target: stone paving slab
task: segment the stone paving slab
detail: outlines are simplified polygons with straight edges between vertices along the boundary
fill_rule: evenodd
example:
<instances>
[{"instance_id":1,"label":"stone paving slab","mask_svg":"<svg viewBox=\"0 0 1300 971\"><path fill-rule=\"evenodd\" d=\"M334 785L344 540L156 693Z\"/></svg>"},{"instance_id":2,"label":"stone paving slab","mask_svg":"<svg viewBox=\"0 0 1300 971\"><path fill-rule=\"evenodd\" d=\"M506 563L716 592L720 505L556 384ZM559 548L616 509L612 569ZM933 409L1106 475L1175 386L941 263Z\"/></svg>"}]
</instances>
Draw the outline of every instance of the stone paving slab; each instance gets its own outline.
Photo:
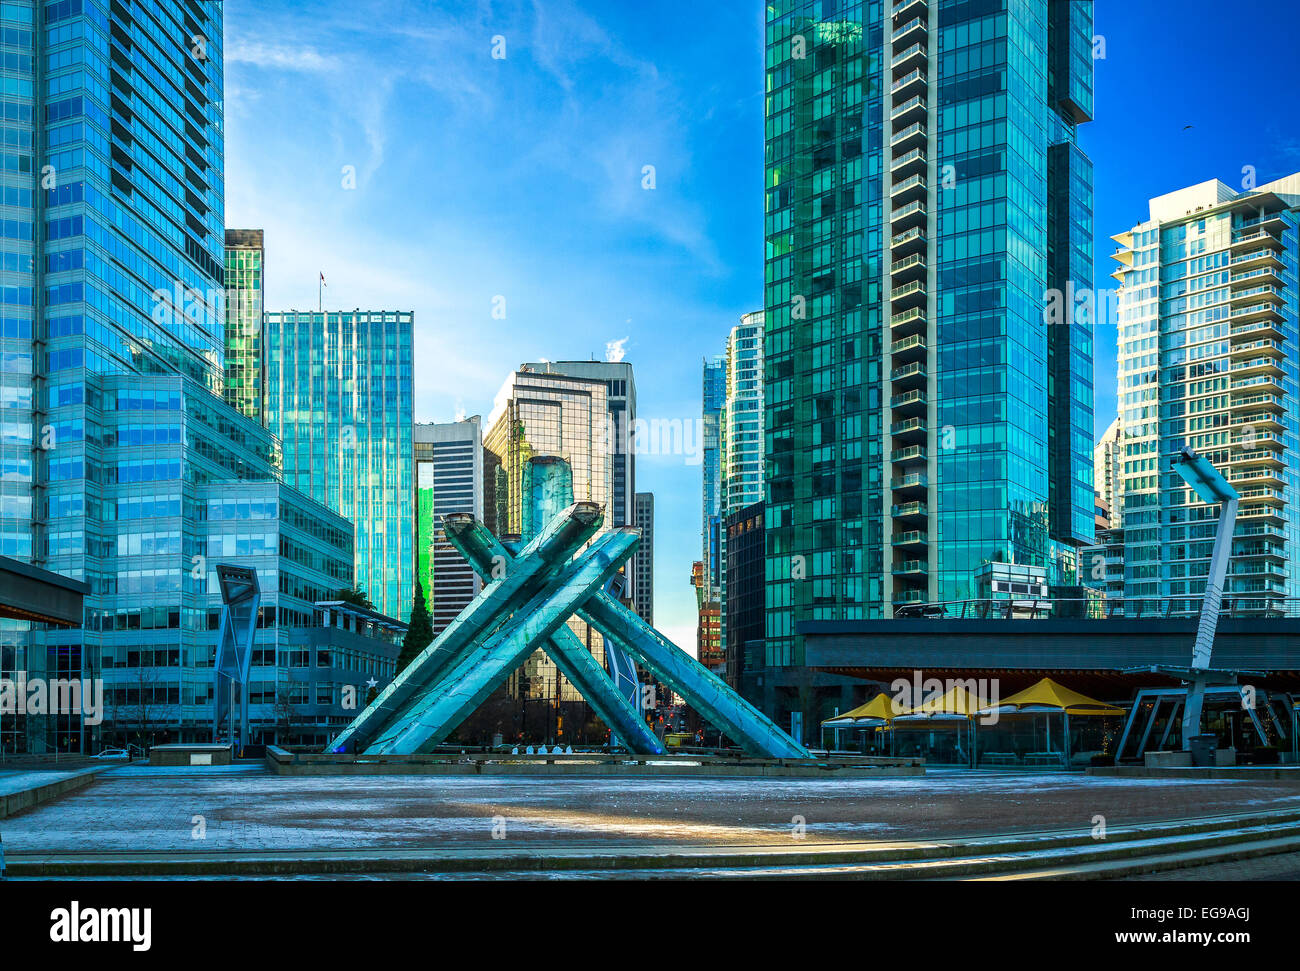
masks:
<instances>
[{"instance_id":1,"label":"stone paving slab","mask_svg":"<svg viewBox=\"0 0 1300 971\"><path fill-rule=\"evenodd\" d=\"M786 845L801 827L804 842L924 838L1091 827L1099 815L1111 826L1154 820L1300 806L1300 792L1286 783L1093 778L1080 775L933 771L925 777L861 780L503 778L403 776L369 777L278 777L256 767L124 767L104 772L92 786L3 822L3 837L10 852L143 851L188 852L402 848L490 844L495 834L528 844L591 843L606 840L640 844Z\"/></svg>"}]
</instances>

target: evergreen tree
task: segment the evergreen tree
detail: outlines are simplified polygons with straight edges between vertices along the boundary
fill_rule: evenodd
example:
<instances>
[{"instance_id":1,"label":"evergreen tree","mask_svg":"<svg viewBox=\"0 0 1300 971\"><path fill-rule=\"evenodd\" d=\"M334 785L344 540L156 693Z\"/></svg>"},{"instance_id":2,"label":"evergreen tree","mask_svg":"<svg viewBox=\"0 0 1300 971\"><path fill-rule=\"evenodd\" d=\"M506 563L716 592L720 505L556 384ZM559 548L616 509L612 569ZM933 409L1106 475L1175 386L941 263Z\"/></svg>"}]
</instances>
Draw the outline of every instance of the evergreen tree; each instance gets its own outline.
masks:
<instances>
[{"instance_id":1,"label":"evergreen tree","mask_svg":"<svg viewBox=\"0 0 1300 971\"><path fill-rule=\"evenodd\" d=\"M434 640L431 618L428 611L421 583L417 581L413 606L409 620L408 632L405 636L396 666L396 673L399 674Z\"/></svg>"}]
</instances>

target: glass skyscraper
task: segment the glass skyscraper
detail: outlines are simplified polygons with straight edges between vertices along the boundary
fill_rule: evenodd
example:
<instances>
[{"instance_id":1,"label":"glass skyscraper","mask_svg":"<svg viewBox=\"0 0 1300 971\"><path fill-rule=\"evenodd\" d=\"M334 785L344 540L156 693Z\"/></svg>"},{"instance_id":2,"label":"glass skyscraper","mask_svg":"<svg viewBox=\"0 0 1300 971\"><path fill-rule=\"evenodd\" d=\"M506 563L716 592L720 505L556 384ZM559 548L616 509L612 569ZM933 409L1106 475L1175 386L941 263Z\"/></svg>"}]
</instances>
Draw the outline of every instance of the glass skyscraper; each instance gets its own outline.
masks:
<instances>
[{"instance_id":1,"label":"glass skyscraper","mask_svg":"<svg viewBox=\"0 0 1300 971\"><path fill-rule=\"evenodd\" d=\"M637 395L632 363L624 361L544 361L524 363L522 369L533 373L556 374L603 381L606 387L605 399L608 410L608 426L604 439L609 450L611 463L610 504L606 514L611 525L634 525L634 507L636 459L633 442L637 412Z\"/></svg>"},{"instance_id":2,"label":"glass skyscraper","mask_svg":"<svg viewBox=\"0 0 1300 971\"><path fill-rule=\"evenodd\" d=\"M719 419L719 492L718 567L719 639L724 649L728 641L727 571L730 561L726 547L730 535L726 525L728 517L740 509L762 501L764 493L764 474L763 313L759 311L745 314L728 335L724 357L724 397Z\"/></svg>"},{"instance_id":3,"label":"glass skyscraper","mask_svg":"<svg viewBox=\"0 0 1300 971\"><path fill-rule=\"evenodd\" d=\"M775 0L767 5L765 362L767 515L767 665L802 665L798 621L889 616L901 605L987 596L990 569L1020 564L1051 582L1074 582L1074 550L1093 539L1091 320L1049 325L1046 314L1052 292L1092 287L1091 164L1075 144L1075 127L1091 117L1091 3L1059 0Z\"/></svg>"},{"instance_id":4,"label":"glass skyscraper","mask_svg":"<svg viewBox=\"0 0 1300 971\"><path fill-rule=\"evenodd\" d=\"M608 412L608 425L605 437L610 453L611 471L610 504L605 513L612 525L636 525L635 495L636 464L637 395L632 363L625 361L557 361L525 363L522 367L536 373L546 373L601 380L605 383ZM638 586L638 571L631 569L626 577L626 590L638 612L643 604Z\"/></svg>"},{"instance_id":5,"label":"glass skyscraper","mask_svg":"<svg viewBox=\"0 0 1300 971\"><path fill-rule=\"evenodd\" d=\"M264 379L263 330L264 295L264 235L262 230L226 229L225 234L225 284L226 306L225 329L225 399L247 417L261 421Z\"/></svg>"},{"instance_id":6,"label":"glass skyscraper","mask_svg":"<svg viewBox=\"0 0 1300 971\"><path fill-rule=\"evenodd\" d=\"M1219 511L1199 500L1172 468L1173 457L1184 447L1192 447L1223 473L1241 496L1224 592L1238 610L1275 608L1281 599L1300 596L1300 474L1294 462L1298 441L1300 347L1300 230L1300 173L1260 187L1237 191L1216 179L1150 200L1149 219L1116 236L1120 304L1118 382L1119 455L1113 524L1122 524L1124 595L1171 602L1174 610L1196 612L1204 589Z\"/></svg>"},{"instance_id":7,"label":"glass skyscraper","mask_svg":"<svg viewBox=\"0 0 1300 971\"><path fill-rule=\"evenodd\" d=\"M740 323L733 327L728 338L725 359L725 396L721 418L720 441L721 463L721 512L724 517L763 498L764 486L763 421L764 417L763 364L764 325L762 311L744 315Z\"/></svg>"},{"instance_id":8,"label":"glass skyscraper","mask_svg":"<svg viewBox=\"0 0 1300 971\"><path fill-rule=\"evenodd\" d=\"M723 477L724 459L722 438L727 376L726 355L720 354L704 361L702 371L702 404L700 436L702 459L702 570L697 577L693 566L691 582L698 590L697 658L713 669L721 664L722 646L719 620L722 594L722 575L725 564L725 540L723 529L725 494Z\"/></svg>"},{"instance_id":9,"label":"glass skyscraper","mask_svg":"<svg viewBox=\"0 0 1300 971\"><path fill-rule=\"evenodd\" d=\"M702 448L702 550L705 569L705 601L717 601L721 570L721 522L724 501L723 478L722 419L726 396L726 355L720 354L704 362L702 372L701 444Z\"/></svg>"},{"instance_id":10,"label":"glass skyscraper","mask_svg":"<svg viewBox=\"0 0 1300 971\"><path fill-rule=\"evenodd\" d=\"M443 423L418 423L414 427L416 558L416 578L423 587L435 636L451 623L481 589L481 580L476 572L447 540L442 525L442 517L455 513L467 513L482 521L484 515L483 464L481 421L478 415L463 420Z\"/></svg>"},{"instance_id":11,"label":"glass skyscraper","mask_svg":"<svg viewBox=\"0 0 1300 971\"><path fill-rule=\"evenodd\" d=\"M264 593L253 662L253 721L269 726L289 640L317 622L314 601L351 582L352 526L281 482L279 442L223 401L225 314L222 5L175 0L116 2L61 0L55 3L0 3L2 118L0 312L0 551L88 584L84 629L58 630L0 621L0 675L99 678L106 683L105 723L93 729L74 716L0 717L0 745L37 752L94 748L96 734L142 741L210 739L213 646L220 601L213 568L219 561L256 566Z\"/></svg>"},{"instance_id":12,"label":"glass skyscraper","mask_svg":"<svg viewBox=\"0 0 1300 971\"><path fill-rule=\"evenodd\" d=\"M496 396L484 433L485 523L499 537L524 535L528 464L534 459L557 458L567 461L574 500L600 503L606 514L597 537L620 524L611 513L614 484L613 444L610 440L609 389L606 375L575 376L565 373L565 364L554 365L556 372L546 373L547 364L525 365L509 376ZM528 684L527 697L574 702L582 697L562 676L552 660L540 649L531 655L512 682L511 692L520 692L519 685ZM604 663L604 639L578 618L569 618L568 625L596 658Z\"/></svg>"},{"instance_id":13,"label":"glass skyscraper","mask_svg":"<svg viewBox=\"0 0 1300 971\"><path fill-rule=\"evenodd\" d=\"M383 615L404 620L409 616L414 592L414 528L412 467L413 381L413 313L359 310L343 312L270 312L265 315L266 375L265 422L283 443L285 481L350 520L356 527L356 582Z\"/></svg>"}]
</instances>

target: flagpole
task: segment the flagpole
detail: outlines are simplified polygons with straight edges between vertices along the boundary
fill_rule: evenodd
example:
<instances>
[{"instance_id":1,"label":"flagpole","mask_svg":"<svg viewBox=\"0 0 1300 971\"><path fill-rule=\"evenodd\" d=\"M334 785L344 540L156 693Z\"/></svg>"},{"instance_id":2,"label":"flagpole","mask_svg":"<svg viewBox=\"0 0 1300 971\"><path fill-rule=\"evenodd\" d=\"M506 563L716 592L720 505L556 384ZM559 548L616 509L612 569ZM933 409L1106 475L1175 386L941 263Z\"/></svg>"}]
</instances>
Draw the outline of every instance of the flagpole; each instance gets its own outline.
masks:
<instances>
[{"instance_id":1,"label":"flagpole","mask_svg":"<svg viewBox=\"0 0 1300 971\"><path fill-rule=\"evenodd\" d=\"M319 273L318 290L318 313L323 313L323 273Z\"/></svg>"}]
</instances>

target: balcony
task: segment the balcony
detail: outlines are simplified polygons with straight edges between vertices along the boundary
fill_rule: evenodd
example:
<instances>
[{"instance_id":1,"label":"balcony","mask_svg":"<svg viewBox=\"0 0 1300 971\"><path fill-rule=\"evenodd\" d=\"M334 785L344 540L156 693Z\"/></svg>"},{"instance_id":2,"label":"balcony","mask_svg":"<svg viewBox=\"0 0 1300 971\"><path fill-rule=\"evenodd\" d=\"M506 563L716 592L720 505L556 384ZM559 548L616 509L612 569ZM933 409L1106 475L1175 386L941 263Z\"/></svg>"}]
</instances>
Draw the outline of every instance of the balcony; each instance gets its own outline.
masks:
<instances>
[{"instance_id":1,"label":"balcony","mask_svg":"<svg viewBox=\"0 0 1300 971\"><path fill-rule=\"evenodd\" d=\"M890 400L890 407L896 412L907 414L924 414L927 404L925 392L920 390L912 390L893 395Z\"/></svg>"},{"instance_id":2,"label":"balcony","mask_svg":"<svg viewBox=\"0 0 1300 971\"><path fill-rule=\"evenodd\" d=\"M1249 322L1233 323L1230 329L1230 339L1235 340L1241 338L1260 338L1283 339L1284 335L1279 324L1280 314L1262 314L1263 319L1255 322Z\"/></svg>"},{"instance_id":3,"label":"balcony","mask_svg":"<svg viewBox=\"0 0 1300 971\"><path fill-rule=\"evenodd\" d=\"M895 591L892 598L892 604L899 606L904 606L916 604L926 603L927 593L924 588L913 588L911 589L904 589Z\"/></svg>"},{"instance_id":4,"label":"balcony","mask_svg":"<svg viewBox=\"0 0 1300 971\"><path fill-rule=\"evenodd\" d=\"M1281 308L1276 304L1267 301L1264 301L1234 308L1230 311L1230 320L1234 322L1252 322L1266 320L1281 320L1283 316Z\"/></svg>"},{"instance_id":5,"label":"balcony","mask_svg":"<svg viewBox=\"0 0 1300 971\"><path fill-rule=\"evenodd\" d=\"M926 220L926 209L923 201L918 200L894 209L891 213L891 226L895 231L908 227L919 227L924 225Z\"/></svg>"},{"instance_id":6,"label":"balcony","mask_svg":"<svg viewBox=\"0 0 1300 971\"><path fill-rule=\"evenodd\" d=\"M1235 344L1230 347L1230 356L1234 361L1248 355L1260 355L1281 358L1285 357L1285 349L1280 341L1269 339L1256 339Z\"/></svg>"},{"instance_id":7,"label":"balcony","mask_svg":"<svg viewBox=\"0 0 1300 971\"><path fill-rule=\"evenodd\" d=\"M897 477L891 483L891 489L896 493L903 493L907 492L924 493L928 487L927 475L921 471Z\"/></svg>"},{"instance_id":8,"label":"balcony","mask_svg":"<svg viewBox=\"0 0 1300 971\"><path fill-rule=\"evenodd\" d=\"M910 43L925 36L927 27L926 20L922 17L918 16L899 27L893 31L890 38L896 48L905 43Z\"/></svg>"},{"instance_id":9,"label":"balcony","mask_svg":"<svg viewBox=\"0 0 1300 971\"><path fill-rule=\"evenodd\" d=\"M917 547L926 545L928 542L928 533L924 530L908 530L900 532L894 534L890 544L896 547Z\"/></svg>"},{"instance_id":10,"label":"balcony","mask_svg":"<svg viewBox=\"0 0 1300 971\"><path fill-rule=\"evenodd\" d=\"M927 138L926 127L923 121L918 121L894 132L890 141L891 148L895 149L920 147L925 145Z\"/></svg>"},{"instance_id":11,"label":"balcony","mask_svg":"<svg viewBox=\"0 0 1300 971\"><path fill-rule=\"evenodd\" d=\"M1234 308L1241 306L1255 298L1280 303L1285 301L1284 295L1280 289L1272 285L1262 283L1242 289L1230 291L1229 302Z\"/></svg>"},{"instance_id":12,"label":"balcony","mask_svg":"<svg viewBox=\"0 0 1300 971\"><path fill-rule=\"evenodd\" d=\"M917 200L924 199L927 189L927 185L924 175L919 174L908 177L892 185L890 189L891 204L900 205Z\"/></svg>"},{"instance_id":13,"label":"balcony","mask_svg":"<svg viewBox=\"0 0 1300 971\"><path fill-rule=\"evenodd\" d=\"M1233 232L1229 248L1233 253L1251 251L1258 246L1280 250L1283 246L1282 241L1271 233L1262 229L1255 229Z\"/></svg>"},{"instance_id":14,"label":"balcony","mask_svg":"<svg viewBox=\"0 0 1300 971\"><path fill-rule=\"evenodd\" d=\"M1281 275L1274 266L1263 266L1258 268L1239 272L1233 270L1230 280L1230 285L1234 287L1243 284L1251 283L1256 281L1273 285L1280 285L1282 281Z\"/></svg>"},{"instance_id":15,"label":"balcony","mask_svg":"<svg viewBox=\"0 0 1300 971\"><path fill-rule=\"evenodd\" d=\"M1231 411L1238 412L1248 409L1263 409L1267 411L1276 408L1280 414L1284 408L1283 399L1279 394L1232 395L1229 405Z\"/></svg>"},{"instance_id":16,"label":"balcony","mask_svg":"<svg viewBox=\"0 0 1300 971\"><path fill-rule=\"evenodd\" d=\"M1280 509L1269 506L1250 506L1239 510L1238 515L1239 519L1254 523L1266 523L1279 526L1285 523L1285 518Z\"/></svg>"},{"instance_id":17,"label":"balcony","mask_svg":"<svg viewBox=\"0 0 1300 971\"><path fill-rule=\"evenodd\" d=\"M922 228L916 227L894 235L891 239L891 250L897 256L905 254L911 251L919 251L925 249L926 241Z\"/></svg>"},{"instance_id":18,"label":"balcony","mask_svg":"<svg viewBox=\"0 0 1300 971\"><path fill-rule=\"evenodd\" d=\"M910 501L900 504L896 504L891 507L891 516L896 519L907 519L924 518L928 516L928 507L924 501Z\"/></svg>"},{"instance_id":19,"label":"balcony","mask_svg":"<svg viewBox=\"0 0 1300 971\"><path fill-rule=\"evenodd\" d=\"M902 448L896 449L891 452L890 458L893 463L904 464L913 462L924 461L927 455L926 448L922 445L911 445Z\"/></svg>"},{"instance_id":20,"label":"balcony","mask_svg":"<svg viewBox=\"0 0 1300 971\"><path fill-rule=\"evenodd\" d=\"M1257 557L1271 559L1278 562L1284 562L1287 558L1284 545L1284 538L1276 534L1277 543L1263 542L1254 542L1235 545L1232 554L1234 558L1240 557L1244 558Z\"/></svg>"},{"instance_id":21,"label":"balcony","mask_svg":"<svg viewBox=\"0 0 1300 971\"><path fill-rule=\"evenodd\" d=\"M1286 481L1285 474L1281 470L1269 468L1230 470L1227 476L1228 480L1239 488L1243 485L1260 485L1281 488L1286 488Z\"/></svg>"},{"instance_id":22,"label":"balcony","mask_svg":"<svg viewBox=\"0 0 1300 971\"><path fill-rule=\"evenodd\" d=\"M921 95L916 95L893 107L889 116L892 123L905 124L926 117L927 107L925 98Z\"/></svg>"},{"instance_id":23,"label":"balcony","mask_svg":"<svg viewBox=\"0 0 1300 971\"><path fill-rule=\"evenodd\" d=\"M1234 361L1231 365L1230 372L1235 377L1242 377L1258 375L1281 375L1283 371L1278 359L1273 357L1261 356L1244 360Z\"/></svg>"},{"instance_id":24,"label":"balcony","mask_svg":"<svg viewBox=\"0 0 1300 971\"><path fill-rule=\"evenodd\" d=\"M1285 543L1286 537L1284 531L1264 524L1252 524L1245 526L1241 526L1234 530L1234 540L1245 538L1256 538L1271 539Z\"/></svg>"},{"instance_id":25,"label":"balcony","mask_svg":"<svg viewBox=\"0 0 1300 971\"><path fill-rule=\"evenodd\" d=\"M890 272L895 281L924 279L926 272L926 261L923 253L917 253L904 258L895 260L891 263Z\"/></svg>"},{"instance_id":26,"label":"balcony","mask_svg":"<svg viewBox=\"0 0 1300 971\"><path fill-rule=\"evenodd\" d=\"M892 288L890 295L891 301L895 304L910 304L920 302L926 296L924 283L919 280L914 280Z\"/></svg>"},{"instance_id":27,"label":"balcony","mask_svg":"<svg viewBox=\"0 0 1300 971\"><path fill-rule=\"evenodd\" d=\"M1230 436L1229 443L1234 447L1240 449L1258 450L1262 449L1280 451L1284 449L1284 444L1281 436L1268 431L1262 432L1252 428L1248 434ZM1249 422L1242 422L1242 424L1249 424Z\"/></svg>"},{"instance_id":28,"label":"balcony","mask_svg":"<svg viewBox=\"0 0 1300 971\"><path fill-rule=\"evenodd\" d=\"M1282 431L1285 427L1280 417L1283 410L1279 407L1276 411L1257 411L1241 415L1232 416L1229 422L1230 426L1251 426L1257 433L1261 430L1270 431Z\"/></svg>"},{"instance_id":29,"label":"balcony","mask_svg":"<svg viewBox=\"0 0 1300 971\"><path fill-rule=\"evenodd\" d=\"M891 16L897 18L913 12L920 14L926 9L926 0L898 0L891 9Z\"/></svg>"},{"instance_id":30,"label":"balcony","mask_svg":"<svg viewBox=\"0 0 1300 971\"><path fill-rule=\"evenodd\" d=\"M1241 393L1260 392L1282 396L1281 378L1274 374L1261 374L1255 376L1231 380L1230 388L1234 395Z\"/></svg>"},{"instance_id":31,"label":"balcony","mask_svg":"<svg viewBox=\"0 0 1300 971\"><path fill-rule=\"evenodd\" d=\"M926 329L927 316L923 307L914 307L898 313L893 314L890 319L891 332L899 335L922 332Z\"/></svg>"},{"instance_id":32,"label":"balcony","mask_svg":"<svg viewBox=\"0 0 1300 971\"><path fill-rule=\"evenodd\" d=\"M1237 231L1244 232L1256 228L1265 228L1278 233L1285 229L1287 224L1281 211L1276 211L1242 221L1233 228Z\"/></svg>"},{"instance_id":33,"label":"balcony","mask_svg":"<svg viewBox=\"0 0 1300 971\"><path fill-rule=\"evenodd\" d=\"M916 334L891 342L891 353L894 358L913 360L924 359L926 352L926 343L922 335Z\"/></svg>"},{"instance_id":34,"label":"balcony","mask_svg":"<svg viewBox=\"0 0 1300 971\"><path fill-rule=\"evenodd\" d=\"M926 81L924 71L916 69L903 76L891 84L890 92L893 97L913 96L918 94L926 88Z\"/></svg>"},{"instance_id":35,"label":"balcony","mask_svg":"<svg viewBox=\"0 0 1300 971\"><path fill-rule=\"evenodd\" d=\"M1238 450L1230 454L1227 464L1232 467L1266 466L1270 468L1283 468L1284 459L1276 452L1270 449L1249 447L1245 450Z\"/></svg>"},{"instance_id":36,"label":"balcony","mask_svg":"<svg viewBox=\"0 0 1300 971\"><path fill-rule=\"evenodd\" d=\"M901 442L925 440L927 433L927 427L923 418L909 418L901 421L896 421L891 425L890 434Z\"/></svg>"},{"instance_id":37,"label":"balcony","mask_svg":"<svg viewBox=\"0 0 1300 971\"><path fill-rule=\"evenodd\" d=\"M927 373L924 362L914 362L893 368L890 379L895 386L901 385L924 384Z\"/></svg>"},{"instance_id":38,"label":"balcony","mask_svg":"<svg viewBox=\"0 0 1300 971\"><path fill-rule=\"evenodd\" d=\"M920 148L914 148L894 158L891 163L891 173L900 176L918 174L924 174L927 164L924 150Z\"/></svg>"},{"instance_id":39,"label":"balcony","mask_svg":"<svg viewBox=\"0 0 1300 971\"><path fill-rule=\"evenodd\" d=\"M926 45L923 41L919 41L896 53L891 60L890 65L891 69L896 69L923 64L927 57Z\"/></svg>"},{"instance_id":40,"label":"balcony","mask_svg":"<svg viewBox=\"0 0 1300 971\"><path fill-rule=\"evenodd\" d=\"M1239 267L1243 269L1269 266L1280 269L1284 266L1279 254L1273 249L1269 248L1261 248L1239 253L1234 253L1229 264L1235 269Z\"/></svg>"},{"instance_id":41,"label":"balcony","mask_svg":"<svg viewBox=\"0 0 1300 971\"><path fill-rule=\"evenodd\" d=\"M911 559L900 561L895 563L892 569L892 574L896 576L905 575L923 575L928 573L928 561L919 559Z\"/></svg>"}]
</instances>

